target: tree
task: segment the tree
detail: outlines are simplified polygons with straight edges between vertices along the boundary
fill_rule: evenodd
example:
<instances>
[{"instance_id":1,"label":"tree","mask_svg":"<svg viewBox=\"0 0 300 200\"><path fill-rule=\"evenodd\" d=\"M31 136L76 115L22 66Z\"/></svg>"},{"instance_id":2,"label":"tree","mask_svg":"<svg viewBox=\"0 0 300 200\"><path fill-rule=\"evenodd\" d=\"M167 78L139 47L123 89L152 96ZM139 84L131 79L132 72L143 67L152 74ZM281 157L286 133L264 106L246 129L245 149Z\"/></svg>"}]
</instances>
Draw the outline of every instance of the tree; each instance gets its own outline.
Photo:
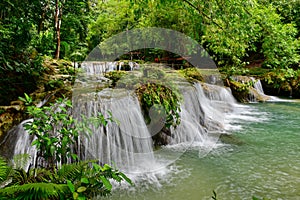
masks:
<instances>
[{"instance_id":1,"label":"tree","mask_svg":"<svg viewBox=\"0 0 300 200\"><path fill-rule=\"evenodd\" d=\"M59 58L60 52L61 39L60 37L62 14L62 9L64 2L64 0L56 0L55 3L55 13L54 17L56 37L56 45L55 56L53 56L57 59Z\"/></svg>"}]
</instances>

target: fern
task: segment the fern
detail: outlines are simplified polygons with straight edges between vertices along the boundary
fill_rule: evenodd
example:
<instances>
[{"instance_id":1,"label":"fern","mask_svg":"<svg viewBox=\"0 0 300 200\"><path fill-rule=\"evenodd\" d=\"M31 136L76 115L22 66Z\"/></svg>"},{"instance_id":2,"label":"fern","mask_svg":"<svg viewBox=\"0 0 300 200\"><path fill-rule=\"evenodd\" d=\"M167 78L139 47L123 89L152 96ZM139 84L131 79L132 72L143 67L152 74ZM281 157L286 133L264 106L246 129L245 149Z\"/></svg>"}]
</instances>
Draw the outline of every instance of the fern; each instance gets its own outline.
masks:
<instances>
[{"instance_id":1,"label":"fern","mask_svg":"<svg viewBox=\"0 0 300 200\"><path fill-rule=\"evenodd\" d=\"M3 189L0 189L0 197L3 198L12 198L18 200L31 200L52 199L64 199L65 195L66 197L70 192L66 184L44 183L28 183L28 184L13 186L7 187Z\"/></svg>"},{"instance_id":2,"label":"fern","mask_svg":"<svg viewBox=\"0 0 300 200\"><path fill-rule=\"evenodd\" d=\"M57 180L61 180L65 182L65 180L73 180L77 178L77 177L81 177L82 173L87 166L89 162L88 161L85 161L81 162L69 164L62 165L60 169L58 170L56 174L57 176Z\"/></svg>"},{"instance_id":3,"label":"fern","mask_svg":"<svg viewBox=\"0 0 300 200\"><path fill-rule=\"evenodd\" d=\"M0 189L1 187L1 183L6 182L9 177L11 171L11 167L9 167L7 163L4 159L0 157Z\"/></svg>"}]
</instances>

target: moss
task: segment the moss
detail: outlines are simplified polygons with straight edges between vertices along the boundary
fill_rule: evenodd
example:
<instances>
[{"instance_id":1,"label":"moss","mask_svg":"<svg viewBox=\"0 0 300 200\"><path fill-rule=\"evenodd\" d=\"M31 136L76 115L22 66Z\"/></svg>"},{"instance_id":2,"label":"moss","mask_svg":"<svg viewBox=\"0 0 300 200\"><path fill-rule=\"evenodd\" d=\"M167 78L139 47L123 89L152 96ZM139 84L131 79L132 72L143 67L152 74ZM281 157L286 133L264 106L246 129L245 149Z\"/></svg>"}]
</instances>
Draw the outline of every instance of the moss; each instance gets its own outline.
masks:
<instances>
[{"instance_id":1,"label":"moss","mask_svg":"<svg viewBox=\"0 0 300 200\"><path fill-rule=\"evenodd\" d=\"M300 97L299 84L300 86L300 72L298 71L292 71L286 70L280 69L282 70L275 70L267 73L263 76L261 78L266 93L272 95L287 96Z\"/></svg>"},{"instance_id":2,"label":"moss","mask_svg":"<svg viewBox=\"0 0 300 200\"><path fill-rule=\"evenodd\" d=\"M2 106L0 108L1 112L0 117L0 141L2 141L2 139L5 135L12 127L17 125L23 120L26 118L26 114L24 112L25 108L20 102L20 105Z\"/></svg>"},{"instance_id":3,"label":"moss","mask_svg":"<svg viewBox=\"0 0 300 200\"><path fill-rule=\"evenodd\" d=\"M155 107L162 106L159 108L156 109L162 111L163 111L166 116L166 121L165 123L167 127L173 126L177 126L180 122L179 111L180 113L180 105L179 98L176 93L174 93L172 89L169 88L164 85L149 82L149 83L141 85L140 87L136 89L136 92L138 96L141 103L142 108L145 113L145 117L148 122L150 121L149 114L150 109L153 105Z\"/></svg>"},{"instance_id":4,"label":"moss","mask_svg":"<svg viewBox=\"0 0 300 200\"><path fill-rule=\"evenodd\" d=\"M54 90L54 89L63 87L64 83L63 80L59 79L57 80L50 80L46 83L45 84L45 88L47 91Z\"/></svg>"},{"instance_id":5,"label":"moss","mask_svg":"<svg viewBox=\"0 0 300 200\"><path fill-rule=\"evenodd\" d=\"M192 82L203 81L204 79L199 69L194 67L190 68L188 68L179 70L179 74L183 76L185 78L190 82Z\"/></svg>"},{"instance_id":6,"label":"moss","mask_svg":"<svg viewBox=\"0 0 300 200\"><path fill-rule=\"evenodd\" d=\"M123 71L113 71L106 73L104 76L109 79L112 80L112 87L115 87L117 82L123 77L128 74L127 72Z\"/></svg>"},{"instance_id":7,"label":"moss","mask_svg":"<svg viewBox=\"0 0 300 200\"><path fill-rule=\"evenodd\" d=\"M233 96L240 102L245 103L249 102L250 86L251 85L247 84L232 80L233 79L226 79L226 86L229 86L231 89Z\"/></svg>"},{"instance_id":8,"label":"moss","mask_svg":"<svg viewBox=\"0 0 300 200\"><path fill-rule=\"evenodd\" d=\"M135 90L141 104L142 109L144 117L146 122L149 126L150 130L149 130L152 134L152 130L151 128L155 127L155 129L160 126L160 130L155 130L154 129L155 133L152 138L155 146L158 145L163 145L167 144L168 136L170 135L170 131L168 131L171 126L176 127L180 122L180 97L173 90L169 88L164 85L150 82L142 85Z\"/></svg>"}]
</instances>

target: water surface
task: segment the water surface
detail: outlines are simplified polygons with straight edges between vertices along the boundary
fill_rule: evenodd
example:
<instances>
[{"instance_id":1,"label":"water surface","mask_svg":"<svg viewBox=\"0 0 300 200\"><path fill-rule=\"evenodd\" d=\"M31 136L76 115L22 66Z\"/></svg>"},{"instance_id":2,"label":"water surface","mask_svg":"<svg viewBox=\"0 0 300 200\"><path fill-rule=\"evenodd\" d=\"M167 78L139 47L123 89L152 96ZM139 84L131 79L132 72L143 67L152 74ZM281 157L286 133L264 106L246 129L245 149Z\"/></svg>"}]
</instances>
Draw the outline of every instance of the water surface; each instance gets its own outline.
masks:
<instances>
[{"instance_id":1,"label":"water surface","mask_svg":"<svg viewBox=\"0 0 300 200\"><path fill-rule=\"evenodd\" d=\"M222 200L241 199L250 199L254 196L275 199L300 199L300 102L274 102L272 103L251 104L244 107L240 113L231 115L228 119L231 123L229 127L228 133L232 134L231 137L223 138L221 145L211 151L205 156L199 157L199 149L192 149L187 151L172 165L167 168L170 172L164 173L162 172L152 180L140 179L133 188L117 189L109 199L147 199L151 200L164 199L211 199L213 189L217 192L218 198Z\"/></svg>"}]
</instances>

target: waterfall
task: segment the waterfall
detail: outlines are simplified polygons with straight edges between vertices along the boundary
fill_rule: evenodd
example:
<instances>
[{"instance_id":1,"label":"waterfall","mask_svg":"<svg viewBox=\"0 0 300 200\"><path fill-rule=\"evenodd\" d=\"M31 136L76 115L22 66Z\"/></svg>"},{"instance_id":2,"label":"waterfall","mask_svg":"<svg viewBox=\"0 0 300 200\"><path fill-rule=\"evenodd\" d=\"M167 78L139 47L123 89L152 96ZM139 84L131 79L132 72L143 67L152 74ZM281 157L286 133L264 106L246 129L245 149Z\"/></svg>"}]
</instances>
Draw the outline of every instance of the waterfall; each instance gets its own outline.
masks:
<instances>
[{"instance_id":1,"label":"waterfall","mask_svg":"<svg viewBox=\"0 0 300 200\"><path fill-rule=\"evenodd\" d=\"M124 64L124 62L123 61L117 62L118 61L110 62L92 61L86 61L82 63L81 62L81 67L86 74L84 75L91 76L103 74L107 72L119 70L119 71L122 70L123 67L125 71ZM139 69L140 65L132 61L130 61L129 63L128 61L129 70L131 71L135 69ZM78 68L78 64L74 67Z\"/></svg>"},{"instance_id":2,"label":"waterfall","mask_svg":"<svg viewBox=\"0 0 300 200\"><path fill-rule=\"evenodd\" d=\"M256 79L252 77L250 77L254 84L253 87L254 89L250 91L252 95L251 102L256 102L258 98L261 99L263 99L263 101L273 101L277 102L282 101L286 101L288 100L284 100L274 96L270 96L265 94L260 80L258 79Z\"/></svg>"},{"instance_id":3,"label":"waterfall","mask_svg":"<svg viewBox=\"0 0 300 200\"><path fill-rule=\"evenodd\" d=\"M256 79L252 77L251 78L254 84L253 86L259 93L264 94L264 92L260 79Z\"/></svg>"},{"instance_id":4,"label":"waterfall","mask_svg":"<svg viewBox=\"0 0 300 200\"><path fill-rule=\"evenodd\" d=\"M3 156L10 159L13 159L15 155L25 155L22 158L22 156L18 159L21 159L24 164L22 167L26 170L28 170L31 164L34 167L37 154L36 148L32 146L31 143L33 140L33 136L30 136L24 128L23 125L28 122L32 121L32 119L29 119L22 122L17 126L13 128L7 133L5 138L0 142L0 150L1 156ZM25 161L26 154L27 155L31 156L29 157L31 158ZM20 160L19 161L16 162L20 162Z\"/></svg>"},{"instance_id":5,"label":"waterfall","mask_svg":"<svg viewBox=\"0 0 300 200\"><path fill-rule=\"evenodd\" d=\"M95 90L89 90L87 87L91 80L103 79L103 76L94 76L108 69L117 70L118 63L112 61L109 65L106 63L96 63L89 62L89 65L83 65L83 69L87 72L81 77L78 87L74 86L72 99L73 103L72 113L73 117L81 121L82 116L90 117L101 113L108 117L110 112L113 118L106 126L90 126L93 134L82 133L75 150L81 159L96 159L103 163L107 163L129 174L146 174L165 171L167 166L171 164L183 153L169 156L168 148L177 148L181 145L185 151L189 148L200 147L199 152L207 153L218 144L218 139L220 134L224 133L226 125L226 114L234 111L236 103L231 93L230 89L220 86L203 83L197 83L191 84L185 81L180 81L176 84L179 88L182 98L180 116L182 121L176 128L172 127L170 129L171 134L168 138L168 144L160 149L154 149L152 135L158 133L156 129L146 124L144 119L139 101L133 90L105 88L98 92ZM36 150L30 145L33 137L29 137L27 133L21 125L14 131L17 135L13 149L14 155L24 153L31 154L32 159L36 158ZM92 76L96 77L90 80L87 78ZM155 176L151 176L151 180L155 179Z\"/></svg>"},{"instance_id":6,"label":"waterfall","mask_svg":"<svg viewBox=\"0 0 300 200\"><path fill-rule=\"evenodd\" d=\"M84 115L90 117L100 112L108 116L108 112L111 111L114 121L108 123L106 127L92 127L92 134L86 137L82 137L81 141L84 148L80 153L83 159L99 159L101 162L110 164L124 171L137 172L142 170L150 170L155 165L156 165L153 153L151 136L144 121L137 97L124 90L119 90L105 89L98 93L92 93L73 97L73 109L74 117L80 119L81 115Z\"/></svg>"},{"instance_id":7,"label":"waterfall","mask_svg":"<svg viewBox=\"0 0 300 200\"><path fill-rule=\"evenodd\" d=\"M199 143L203 145L212 139L209 133L222 130L224 123L224 110L222 110L221 106L217 106L217 101L212 101L217 99L220 101L224 98L215 94L209 98L205 93L200 83L195 83L194 85L189 87L185 86L183 95L185 100L181 106L181 114L180 112L181 119L181 123L176 129L172 128L172 133L175 137L171 140L171 144L174 144L187 142L189 143L194 142ZM219 86L211 85L208 87L221 89L221 87ZM209 86L206 83L205 86Z\"/></svg>"}]
</instances>

